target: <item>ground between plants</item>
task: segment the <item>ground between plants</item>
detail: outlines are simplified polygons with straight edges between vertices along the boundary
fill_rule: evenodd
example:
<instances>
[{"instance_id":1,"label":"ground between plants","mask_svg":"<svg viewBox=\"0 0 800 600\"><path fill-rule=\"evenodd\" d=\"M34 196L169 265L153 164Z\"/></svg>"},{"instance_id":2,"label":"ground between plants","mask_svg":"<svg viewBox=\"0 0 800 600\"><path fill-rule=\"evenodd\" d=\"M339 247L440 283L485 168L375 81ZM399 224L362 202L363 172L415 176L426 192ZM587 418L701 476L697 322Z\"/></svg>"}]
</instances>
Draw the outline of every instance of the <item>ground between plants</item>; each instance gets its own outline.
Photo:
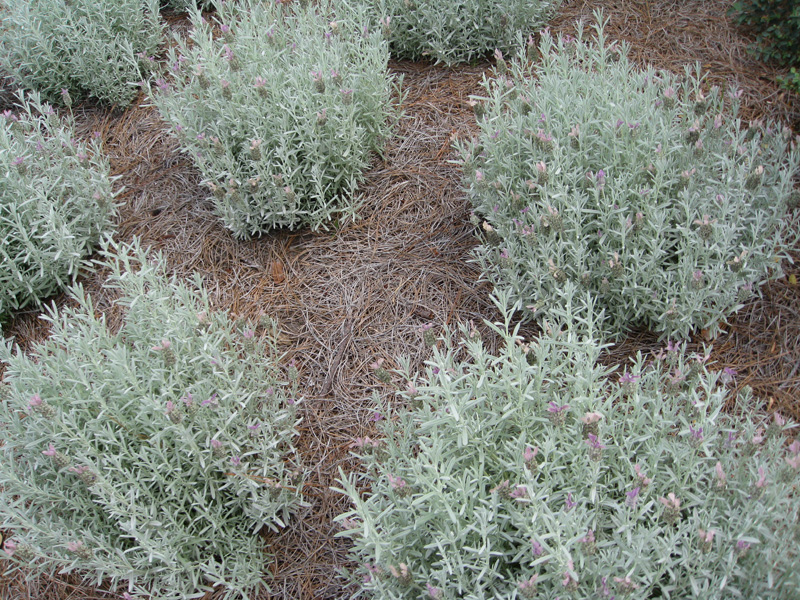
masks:
<instances>
[{"instance_id":1,"label":"ground between plants","mask_svg":"<svg viewBox=\"0 0 800 600\"><path fill-rule=\"evenodd\" d=\"M280 348L298 364L305 399L298 413L302 418L298 448L312 474L305 490L310 506L300 510L284 531L267 537L276 560L265 566L272 590L272 598L304 600L346 598L353 594L336 575L339 568L347 566L348 542L337 537L332 519L346 508L345 498L331 491L339 472L359 469L348 448L356 436L374 435L374 393L392 403L395 387L380 383L369 365L382 357L386 368L396 367L402 355L418 366L427 358L419 328L428 322L440 327L472 319L490 345L496 343L481 322L496 316L476 267L468 261L475 241L450 142L478 134L468 96L480 93L479 81L492 68L489 63L448 69L419 63L393 62L389 68L405 77L405 117L382 158L376 157L361 189L363 201L360 219L321 233L279 231L248 243L234 240L213 213L213 204L189 160L176 153L177 141L163 132L164 124L142 98L124 112L85 106L75 111L82 135L100 131L114 171L125 187L116 236L122 242L139 235L144 244L164 252L174 274L181 277L198 270L203 276L215 307L246 319L266 313L280 320ZM748 41L726 17L727 0L566 0L551 25L552 32L571 33L576 18L592 19L592 10L601 7L610 18L607 37L629 41L634 60L682 73L683 64L700 62L711 84L744 88L743 117L785 119L800 134L800 98L782 90L775 82L781 71L748 55ZM736 386L750 385L769 411L778 409L800 421L800 287L786 278L765 285L762 298L751 302L732 319L727 333L714 341L713 368L731 367L738 372ZM116 599L120 595L83 584L74 576L24 582L21 575L0 576L0 597L16 600ZM3 332L26 348L46 337L48 328L35 310L20 314ZM606 354L608 364L617 364L635 352L657 351L656 336L636 331ZM108 310L111 299L102 289L103 272L83 279L99 310ZM177 15L165 15L174 30L186 29L186 19ZM698 335L689 349L700 350L704 340ZM799 265L787 265L787 273L800 276ZM524 326L525 335L536 335L535 327Z\"/></svg>"}]
</instances>

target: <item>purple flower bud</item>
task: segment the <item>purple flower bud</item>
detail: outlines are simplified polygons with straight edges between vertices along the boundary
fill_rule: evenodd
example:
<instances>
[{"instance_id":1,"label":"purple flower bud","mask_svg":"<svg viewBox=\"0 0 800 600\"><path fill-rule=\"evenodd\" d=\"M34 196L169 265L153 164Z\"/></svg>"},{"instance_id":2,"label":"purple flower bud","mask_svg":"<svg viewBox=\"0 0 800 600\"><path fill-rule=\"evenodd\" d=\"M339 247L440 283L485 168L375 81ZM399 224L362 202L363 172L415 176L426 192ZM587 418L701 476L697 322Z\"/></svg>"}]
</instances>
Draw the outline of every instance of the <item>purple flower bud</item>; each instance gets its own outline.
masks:
<instances>
[{"instance_id":1,"label":"purple flower bud","mask_svg":"<svg viewBox=\"0 0 800 600\"><path fill-rule=\"evenodd\" d=\"M432 599L436 600L440 600L442 597L442 590L434 586L429 583L426 583L426 590L428 594Z\"/></svg>"},{"instance_id":2,"label":"purple flower bud","mask_svg":"<svg viewBox=\"0 0 800 600\"><path fill-rule=\"evenodd\" d=\"M631 508L635 508L640 490L640 487L637 486L630 491L626 493L626 506Z\"/></svg>"}]
</instances>

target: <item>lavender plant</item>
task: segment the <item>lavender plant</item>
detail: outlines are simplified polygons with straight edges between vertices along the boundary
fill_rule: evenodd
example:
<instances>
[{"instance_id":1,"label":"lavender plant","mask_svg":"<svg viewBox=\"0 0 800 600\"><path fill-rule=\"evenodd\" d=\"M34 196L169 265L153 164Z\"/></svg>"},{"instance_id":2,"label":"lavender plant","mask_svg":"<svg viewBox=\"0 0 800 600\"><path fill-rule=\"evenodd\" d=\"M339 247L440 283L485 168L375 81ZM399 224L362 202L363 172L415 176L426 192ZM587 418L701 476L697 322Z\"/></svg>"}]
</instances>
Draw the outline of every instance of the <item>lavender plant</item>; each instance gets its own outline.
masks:
<instances>
[{"instance_id":1,"label":"lavender plant","mask_svg":"<svg viewBox=\"0 0 800 600\"><path fill-rule=\"evenodd\" d=\"M367 168L372 152L380 149L398 115L391 93L398 90L399 82L387 73L388 49L379 29L368 29L366 10L327 0L316 3L264 3L246 0L219 4L217 13L218 29L196 12L192 18L194 28L189 40L178 39L169 56L171 76L157 81L151 97L202 173L215 198L217 210L228 228L239 238L260 234L274 227L322 226L334 213L354 210L355 203L351 197Z\"/></svg>"},{"instance_id":2,"label":"lavender plant","mask_svg":"<svg viewBox=\"0 0 800 600\"><path fill-rule=\"evenodd\" d=\"M10 533L4 549L30 573L79 571L88 579L128 585L128 594L175 600L200 597L210 588L224 588L223 598L241 598L260 587L264 552L258 532L263 526L275 530L284 526L298 500L290 469L295 422L293 389L282 383L274 344L275 324L267 318L260 326L235 324L226 313L213 311L198 276L190 284L166 279L164 258L145 251L135 242L129 246L104 245L107 288L120 295L114 306L125 313L121 327L115 332L79 284L71 288L75 307L47 313L52 328L50 337L28 357L8 343L0 344L0 358L6 363L0 417L4 441L0 463L0 527Z\"/></svg>"},{"instance_id":3,"label":"lavender plant","mask_svg":"<svg viewBox=\"0 0 800 600\"><path fill-rule=\"evenodd\" d=\"M158 0L5 0L0 34L0 66L26 88L40 91L47 100L66 104L89 97L105 102L128 105L138 93L138 85L150 66L147 56L155 53L162 39L162 25L160 21Z\"/></svg>"},{"instance_id":4,"label":"lavender plant","mask_svg":"<svg viewBox=\"0 0 800 600\"><path fill-rule=\"evenodd\" d=\"M0 319L8 317L11 312L48 297L74 280L82 261L98 241L102 233L110 228L115 205L109 166L96 137L86 143L76 137L71 116L61 121L50 105L42 103L38 94L25 95L19 92L19 111L6 111L0 131L0 169L6 175L0 179Z\"/></svg>"},{"instance_id":5,"label":"lavender plant","mask_svg":"<svg viewBox=\"0 0 800 600\"><path fill-rule=\"evenodd\" d=\"M745 125L737 118L739 92L732 91L729 98L688 68L684 78L651 69L639 70L628 61L626 44L607 43L600 14L596 42L586 40L581 26L576 38L543 36L539 48L527 48L542 57L539 64L499 59L496 77L484 81L487 97L478 99L480 141L460 145L469 196L482 223L484 242L475 253L490 280L513 291L512 298L522 300L528 315L546 315L582 288L604 311L603 335L620 335L630 327L644 325L661 334L684 337L699 327L716 333L729 315L756 292L764 279L781 274L780 262L796 235L796 228L782 226L800 158L789 129L758 121Z\"/></svg>"},{"instance_id":6,"label":"lavender plant","mask_svg":"<svg viewBox=\"0 0 800 600\"><path fill-rule=\"evenodd\" d=\"M366 467L362 476L342 476L343 489L354 505L337 519L354 544L354 560L361 564L352 577L360 589L356 596L392 599L639 598L708 599L737 598L790 598L800 587L800 544L800 440L786 444L786 434L797 427L778 414L754 418L752 395L745 390L737 400L745 418L721 411L728 395L720 382L723 374L709 369L706 356L687 355L684 348L672 342L649 362L640 355L620 373L597 365L601 347L589 337L598 323L590 314L581 322L568 303L548 325L552 332L531 343L522 341L507 309L504 321L491 327L505 342L498 354L487 353L479 336L462 326L459 343L447 335L420 376L404 372L409 388L401 396L414 407L381 421L384 437L353 442ZM509 305L507 295L496 302L501 310Z\"/></svg>"},{"instance_id":7,"label":"lavender plant","mask_svg":"<svg viewBox=\"0 0 800 600\"><path fill-rule=\"evenodd\" d=\"M400 57L416 60L424 58L449 65L461 62L468 62L485 57L496 49L507 50L512 48L520 37L542 27L560 4L560 0L467 0L434 2L430 0L381 0L377 2L369 2L381 16L381 24L390 40L392 53Z\"/></svg>"}]
</instances>

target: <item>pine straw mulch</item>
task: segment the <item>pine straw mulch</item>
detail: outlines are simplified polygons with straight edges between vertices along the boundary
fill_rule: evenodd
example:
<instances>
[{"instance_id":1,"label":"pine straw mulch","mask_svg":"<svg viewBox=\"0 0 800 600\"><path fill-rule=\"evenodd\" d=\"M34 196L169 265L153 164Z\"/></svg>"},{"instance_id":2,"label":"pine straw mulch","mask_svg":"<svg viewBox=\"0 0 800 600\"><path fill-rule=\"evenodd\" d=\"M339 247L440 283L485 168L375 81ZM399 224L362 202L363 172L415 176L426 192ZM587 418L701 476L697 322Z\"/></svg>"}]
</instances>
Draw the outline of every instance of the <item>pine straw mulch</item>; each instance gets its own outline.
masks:
<instances>
[{"instance_id":1,"label":"pine straw mulch","mask_svg":"<svg viewBox=\"0 0 800 600\"><path fill-rule=\"evenodd\" d=\"M479 270L468 261L475 241L451 143L478 132L467 99L481 90L479 84L490 64L449 69L419 63L392 62L391 71L404 76L406 116L382 158L376 158L361 189L363 201L359 219L326 232L280 231L246 243L233 239L213 214L213 206L189 161L180 154L154 110L139 103L123 113L89 107L77 116L83 133L100 130L115 173L124 187L116 237L126 242L139 235L144 244L164 252L173 273L181 278L195 271L202 274L215 306L246 319L266 313L278 319L281 327L280 349L298 364L304 397L298 451L312 474L306 489L308 503L282 533L266 535L272 557L266 566L271 593L260 597L303 599L347 598L352 592L336 574L347 565L348 543L338 537L333 518L349 507L344 497L330 490L342 471L357 472L360 464L350 456L349 443L357 436L374 435L375 394L385 402L395 401L392 387L379 383L369 365L382 357L386 368L398 367L404 355L416 369L427 357L418 328L430 322L440 329L473 319L491 346L497 343L481 322L498 316L489 299L490 287L479 281ZM744 51L749 40L736 31L725 16L726 0L641 1L567 1L551 24L554 31L570 32L577 17L592 21L592 10L601 6L611 20L606 30L608 38L629 40L635 60L678 72L698 59L712 82L725 86L735 83L745 90L744 106L746 118L771 117L798 122L800 99L779 90L774 78L780 72L753 59ZM800 419L800 288L784 279L765 284L762 295L732 318L727 334L714 341L715 368L730 366L738 371L737 386L750 385L769 410L779 409ZM18 600L61 600L118 597L68 576L24 582L18 574L0 577L0 597ZM34 310L17 317L4 332L27 349L47 335L47 327ZM608 352L607 363L619 363L637 351L650 352L660 347L653 335L637 331ZM100 272L83 281L101 310L110 309ZM525 335L535 335L534 326L524 326ZM689 345L702 349L700 338Z\"/></svg>"}]
</instances>

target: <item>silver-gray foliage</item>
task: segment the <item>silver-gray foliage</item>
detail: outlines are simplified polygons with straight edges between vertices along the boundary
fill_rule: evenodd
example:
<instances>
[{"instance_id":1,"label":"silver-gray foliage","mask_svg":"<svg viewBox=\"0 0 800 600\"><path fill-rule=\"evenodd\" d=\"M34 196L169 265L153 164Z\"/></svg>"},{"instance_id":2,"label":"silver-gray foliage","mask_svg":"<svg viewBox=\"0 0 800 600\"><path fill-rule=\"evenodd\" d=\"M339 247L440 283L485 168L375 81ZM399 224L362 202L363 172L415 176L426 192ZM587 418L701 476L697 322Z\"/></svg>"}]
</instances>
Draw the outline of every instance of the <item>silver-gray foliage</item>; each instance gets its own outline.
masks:
<instances>
[{"instance_id":1,"label":"silver-gray foliage","mask_svg":"<svg viewBox=\"0 0 800 600\"><path fill-rule=\"evenodd\" d=\"M780 261L798 230L783 223L800 157L790 129L756 121L745 127L737 117L738 94L732 89L729 97L688 70L684 78L632 66L624 44L607 43L601 23L596 29L598 41L586 41L581 27L576 38L543 36L539 49L529 47L541 62L498 60L497 76L484 82L488 95L477 102L480 141L461 146L466 186L483 228L484 244L475 252L490 281L510 289L530 315L542 316L585 288L605 311L604 336L616 336L642 324L663 335L688 336L694 329L707 328L713 335L766 278L780 274Z\"/></svg>"},{"instance_id":2,"label":"silver-gray foliage","mask_svg":"<svg viewBox=\"0 0 800 600\"><path fill-rule=\"evenodd\" d=\"M446 336L421 375L404 374L410 386L402 395L413 408L384 418L381 437L353 441L366 466L363 475L342 477L343 489L354 505L337 519L354 544L354 558L361 566L351 575L361 591L356 596L389 599L577 599L614 597L691 599L790 598L800 589L800 498L800 441L786 445L786 434L797 427L777 415L755 417L749 392L737 399L744 418L720 411L729 397L721 381L732 373L709 371L705 356L690 356L672 343L650 362L638 356L621 375L597 365L601 347L588 336L597 324L590 319L578 325L568 305L556 321L550 321L551 333L524 344L506 313L505 321L491 326L506 343L496 355L486 351L479 336L464 326L458 343ZM507 307L507 296L497 305Z\"/></svg>"},{"instance_id":3,"label":"silver-gray foliage","mask_svg":"<svg viewBox=\"0 0 800 600\"><path fill-rule=\"evenodd\" d=\"M47 298L74 280L81 264L105 231L109 230L114 212L114 195L109 165L97 138L85 143L76 136L72 119L60 120L50 105L42 103L37 93L26 96L19 93L19 110L5 112L0 133L0 230L0 318L6 318L14 311Z\"/></svg>"},{"instance_id":4,"label":"silver-gray foliage","mask_svg":"<svg viewBox=\"0 0 800 600\"><path fill-rule=\"evenodd\" d=\"M86 579L127 585L129 592L172 600L199 597L211 586L224 589L224 598L242 598L261 586L265 552L258 531L265 526L274 530L285 526L298 499L288 467L293 459L292 439L295 434L295 409L290 387L282 383L274 344L275 324L267 318L258 326L236 325L226 313L213 311L198 277L188 284L166 279L163 257L147 253L137 245L107 247L101 268L109 270L107 288L119 294L113 310L123 314L122 325L115 331L79 285L71 289L75 307L50 311L51 336L28 357L7 343L0 345L0 357L6 364L0 408L0 429L3 433L0 466L0 525L8 534L5 549L29 574L79 571Z\"/></svg>"},{"instance_id":5,"label":"silver-gray foliage","mask_svg":"<svg viewBox=\"0 0 800 600\"><path fill-rule=\"evenodd\" d=\"M197 12L192 16L193 30L189 39L176 38L176 47L169 52L170 76L156 81L151 98L201 172L215 197L216 208L228 228L239 238L257 235L275 227L322 226L338 212L354 210L353 195L374 152L380 149L390 133L398 112L393 95L400 83L387 72L388 46L379 29L369 29L366 9L328 0L301 5L244 0L219 4L216 28Z\"/></svg>"},{"instance_id":6,"label":"silver-gray foliage","mask_svg":"<svg viewBox=\"0 0 800 600\"><path fill-rule=\"evenodd\" d=\"M50 101L64 104L90 97L108 103L128 105L139 93L139 83L150 66L147 57L156 52L163 38L158 0L5 0L0 38L0 65L26 88L39 91Z\"/></svg>"},{"instance_id":7,"label":"silver-gray foliage","mask_svg":"<svg viewBox=\"0 0 800 600\"><path fill-rule=\"evenodd\" d=\"M560 4L560 0L381 0L368 2L381 17L382 25L389 37L393 55L414 60L427 59L448 65L484 58L490 53L498 49L504 51L511 49L520 38L534 32L544 26Z\"/></svg>"}]
</instances>

